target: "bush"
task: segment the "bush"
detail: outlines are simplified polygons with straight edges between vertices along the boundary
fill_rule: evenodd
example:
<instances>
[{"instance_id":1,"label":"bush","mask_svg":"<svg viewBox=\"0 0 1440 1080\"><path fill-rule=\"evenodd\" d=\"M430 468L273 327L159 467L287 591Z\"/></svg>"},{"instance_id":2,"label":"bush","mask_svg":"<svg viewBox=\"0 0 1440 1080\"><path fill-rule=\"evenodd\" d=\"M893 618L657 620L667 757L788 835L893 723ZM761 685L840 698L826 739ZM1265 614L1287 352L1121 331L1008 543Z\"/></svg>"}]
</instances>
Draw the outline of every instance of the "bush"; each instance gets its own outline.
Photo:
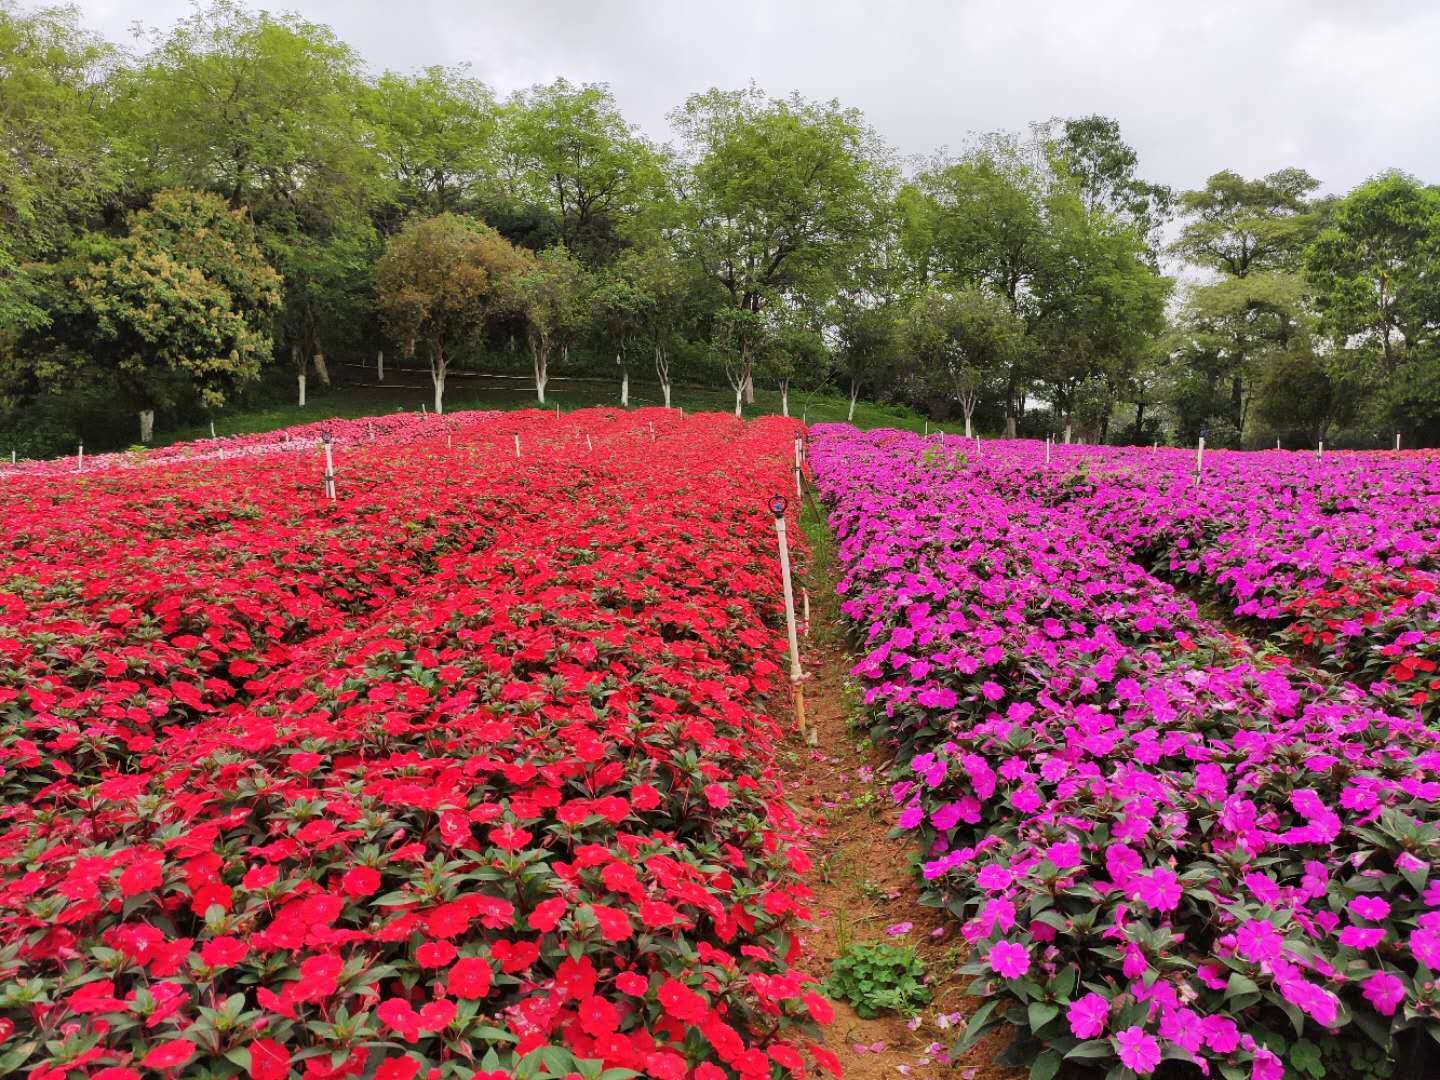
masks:
<instances>
[{"instance_id":1,"label":"bush","mask_svg":"<svg viewBox=\"0 0 1440 1080\"><path fill-rule=\"evenodd\" d=\"M861 1018L869 1019L891 1011L910 1016L930 1002L932 994L926 982L922 963L912 947L880 942L851 944L833 963L830 976L825 986L826 993L850 1004Z\"/></svg>"}]
</instances>

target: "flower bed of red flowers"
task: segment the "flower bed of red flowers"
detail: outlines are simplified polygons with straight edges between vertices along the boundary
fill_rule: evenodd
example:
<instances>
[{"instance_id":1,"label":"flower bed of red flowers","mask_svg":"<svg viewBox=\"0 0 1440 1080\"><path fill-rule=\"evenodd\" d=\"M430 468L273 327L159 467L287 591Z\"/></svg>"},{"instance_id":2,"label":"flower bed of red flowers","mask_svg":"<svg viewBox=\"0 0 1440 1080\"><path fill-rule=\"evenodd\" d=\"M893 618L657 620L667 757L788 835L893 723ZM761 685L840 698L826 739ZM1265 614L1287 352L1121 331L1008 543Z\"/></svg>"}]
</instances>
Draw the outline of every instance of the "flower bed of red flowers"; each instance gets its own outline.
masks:
<instances>
[{"instance_id":1,"label":"flower bed of red flowers","mask_svg":"<svg viewBox=\"0 0 1440 1080\"><path fill-rule=\"evenodd\" d=\"M536 412L455 420L343 445L335 503L318 492L319 457L274 453L64 477L41 471L14 478L3 499L11 531L0 560L0 1069L43 1079L135 1080L141 1075L410 1079L416 1076L757 1077L835 1063L813 1040L829 1008L792 966L809 895L798 876L808 867L772 763L778 725L761 708L779 690L780 591L766 496L785 487L794 429L790 421L599 410L558 418Z\"/></svg>"}]
</instances>

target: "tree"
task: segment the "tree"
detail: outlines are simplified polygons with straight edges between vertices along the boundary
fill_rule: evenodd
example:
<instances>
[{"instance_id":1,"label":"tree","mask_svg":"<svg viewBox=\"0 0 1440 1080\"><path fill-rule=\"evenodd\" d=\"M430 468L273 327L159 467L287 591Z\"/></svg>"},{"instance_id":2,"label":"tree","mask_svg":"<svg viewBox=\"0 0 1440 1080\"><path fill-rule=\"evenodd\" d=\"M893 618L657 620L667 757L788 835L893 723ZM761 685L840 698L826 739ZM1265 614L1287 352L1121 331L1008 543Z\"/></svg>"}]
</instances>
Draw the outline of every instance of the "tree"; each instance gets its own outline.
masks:
<instances>
[{"instance_id":1,"label":"tree","mask_svg":"<svg viewBox=\"0 0 1440 1080\"><path fill-rule=\"evenodd\" d=\"M803 300L803 305L818 309L835 290L837 277L882 219L878 210L891 175L884 151L857 111L799 98L770 99L753 86L744 91L711 91L691 97L671 118L685 145L676 176L680 218L676 239L679 251L722 289L730 311L720 319L717 337L740 412L745 389L753 383L753 370L766 310L788 300Z\"/></svg>"},{"instance_id":2,"label":"tree","mask_svg":"<svg viewBox=\"0 0 1440 1080\"><path fill-rule=\"evenodd\" d=\"M249 220L213 195L171 189L156 196L148 210L134 214L128 235L117 243L114 258L92 264L72 282L80 302L94 322L92 351L96 361L111 372L128 400L139 409L142 443L151 440L155 407L171 403L181 392L195 395L207 408L220 408L234 388L259 376L262 363L272 354L267 323L279 305L281 280L262 255Z\"/></svg>"},{"instance_id":3,"label":"tree","mask_svg":"<svg viewBox=\"0 0 1440 1080\"><path fill-rule=\"evenodd\" d=\"M515 95L506 107L503 136L514 162L520 185L559 216L562 244L593 266L610 260L621 246L620 232L624 219L658 191L662 177L658 152L624 120L607 86L595 84L574 85L563 79Z\"/></svg>"},{"instance_id":4,"label":"tree","mask_svg":"<svg viewBox=\"0 0 1440 1080\"><path fill-rule=\"evenodd\" d=\"M1178 207L1186 220L1172 252L1190 262L1231 277L1244 277L1255 271L1295 269L1314 225L1309 197L1320 184L1304 170L1292 168L1275 172L1257 180L1246 180L1228 169L1210 176L1204 188L1181 194Z\"/></svg>"},{"instance_id":5,"label":"tree","mask_svg":"<svg viewBox=\"0 0 1440 1080\"><path fill-rule=\"evenodd\" d=\"M899 324L895 306L882 301L874 303L846 292L838 298L831 315L837 339L836 353L845 382L849 400L847 420L853 422L857 400L863 386L893 371L896 366L899 347Z\"/></svg>"},{"instance_id":6,"label":"tree","mask_svg":"<svg viewBox=\"0 0 1440 1080\"><path fill-rule=\"evenodd\" d=\"M1138 155L1122 138L1118 121L1095 114L1086 117L1052 121L1051 128L1059 127L1058 135L1053 135L1052 152L1056 166L1075 182L1089 212L1102 211L1128 226L1146 242L1153 263L1158 259L1160 230L1170 218L1175 204L1175 193L1168 187L1143 181L1137 177Z\"/></svg>"},{"instance_id":7,"label":"tree","mask_svg":"<svg viewBox=\"0 0 1440 1080\"><path fill-rule=\"evenodd\" d=\"M375 135L382 171L402 212L428 214L460 211L476 190L494 180L500 110L489 87L468 75L465 69L432 66L410 76L389 71L380 76L363 100L363 111Z\"/></svg>"},{"instance_id":8,"label":"tree","mask_svg":"<svg viewBox=\"0 0 1440 1080\"><path fill-rule=\"evenodd\" d=\"M35 296L25 266L57 256L108 200L120 181L116 164L106 145L105 123L109 99L108 79L118 60L116 50L80 26L75 8L45 8L22 14L6 0L0 0L0 341L44 323L48 315Z\"/></svg>"},{"instance_id":9,"label":"tree","mask_svg":"<svg viewBox=\"0 0 1440 1080\"><path fill-rule=\"evenodd\" d=\"M621 257L621 272L630 283L640 301L635 307L639 331L644 334L653 350L654 365L665 408L670 408L672 394L671 361L673 345L692 312L693 283L668 246L658 242L642 247L632 248Z\"/></svg>"},{"instance_id":10,"label":"tree","mask_svg":"<svg viewBox=\"0 0 1440 1080\"><path fill-rule=\"evenodd\" d=\"M510 244L494 230L477 221L449 213L411 222L389 240L376 268L377 297L388 332L412 355L417 344L425 347L434 389L435 413L442 413L446 374L455 348L482 335L493 320L510 309L516 280L532 270L534 257Z\"/></svg>"},{"instance_id":11,"label":"tree","mask_svg":"<svg viewBox=\"0 0 1440 1080\"><path fill-rule=\"evenodd\" d=\"M1440 285L1435 278L1435 256L1440 253L1440 189L1423 186L1406 174L1388 173L1360 185L1333 208L1329 223L1305 252L1305 271L1315 290L1323 328L1330 333L1345 356L1376 373L1382 389L1391 396L1404 392L1400 385L1418 361L1440 358ZM1398 419L1392 401L1390 419Z\"/></svg>"},{"instance_id":12,"label":"tree","mask_svg":"<svg viewBox=\"0 0 1440 1080\"><path fill-rule=\"evenodd\" d=\"M922 259L932 280L941 280L956 288L983 288L1003 298L1015 316L1022 317L1033 283L1052 254L1047 220L1050 178L1042 147L1025 147L1015 136L988 135L960 161L937 161L917 177L904 220L910 235L905 242L912 259ZM1024 369L1018 358L1005 371L1003 391L1006 411L1005 435L1014 438L1025 403Z\"/></svg>"},{"instance_id":13,"label":"tree","mask_svg":"<svg viewBox=\"0 0 1440 1080\"><path fill-rule=\"evenodd\" d=\"M1003 299L981 289L972 288L951 292L933 287L912 300L905 315L902 334L905 348L924 381L941 386L958 401L965 421L965 436L972 436L972 416L987 379L1002 371L1023 345L1024 325Z\"/></svg>"},{"instance_id":14,"label":"tree","mask_svg":"<svg viewBox=\"0 0 1440 1080\"><path fill-rule=\"evenodd\" d=\"M544 250L520 272L511 279L510 290L515 308L523 318L532 359L538 402L544 405L550 359L556 347L564 350L584 326L588 315L587 298L589 283L585 270L570 252L562 245Z\"/></svg>"},{"instance_id":15,"label":"tree","mask_svg":"<svg viewBox=\"0 0 1440 1080\"><path fill-rule=\"evenodd\" d=\"M645 324L655 299L645 291L635 272L635 264L626 262L597 273L590 291L589 301L596 329L600 331L607 345L612 342L621 376L620 404L624 408L629 406L629 343Z\"/></svg>"}]
</instances>

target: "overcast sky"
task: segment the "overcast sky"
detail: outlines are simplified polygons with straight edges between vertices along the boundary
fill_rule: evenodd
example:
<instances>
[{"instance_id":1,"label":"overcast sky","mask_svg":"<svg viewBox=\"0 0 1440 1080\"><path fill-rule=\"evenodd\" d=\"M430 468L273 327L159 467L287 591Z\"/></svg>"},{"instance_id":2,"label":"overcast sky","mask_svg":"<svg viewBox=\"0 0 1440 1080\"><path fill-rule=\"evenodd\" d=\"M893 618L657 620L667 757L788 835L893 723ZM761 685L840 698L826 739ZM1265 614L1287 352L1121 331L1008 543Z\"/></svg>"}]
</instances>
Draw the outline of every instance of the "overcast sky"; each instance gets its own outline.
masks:
<instances>
[{"instance_id":1,"label":"overcast sky","mask_svg":"<svg viewBox=\"0 0 1440 1080\"><path fill-rule=\"evenodd\" d=\"M1115 117L1140 154L1142 176L1181 187L1195 186L1221 167L1254 176L1295 164L1321 178L1327 191L1342 191L1379 170L1397 167L1440 183L1440 3L1435 0L1096 0L729 0L725 3L662 0L292 0L253 6L290 11L330 24L377 69L464 63L501 93L558 77L609 83L627 117L656 139L668 138L667 112L694 91L755 81L774 94L799 92L860 107L884 139L905 156L962 146L970 132L1021 128L1031 120L1099 112ZM191 8L186 0L78 0L90 26L121 42L135 20L165 28Z\"/></svg>"}]
</instances>

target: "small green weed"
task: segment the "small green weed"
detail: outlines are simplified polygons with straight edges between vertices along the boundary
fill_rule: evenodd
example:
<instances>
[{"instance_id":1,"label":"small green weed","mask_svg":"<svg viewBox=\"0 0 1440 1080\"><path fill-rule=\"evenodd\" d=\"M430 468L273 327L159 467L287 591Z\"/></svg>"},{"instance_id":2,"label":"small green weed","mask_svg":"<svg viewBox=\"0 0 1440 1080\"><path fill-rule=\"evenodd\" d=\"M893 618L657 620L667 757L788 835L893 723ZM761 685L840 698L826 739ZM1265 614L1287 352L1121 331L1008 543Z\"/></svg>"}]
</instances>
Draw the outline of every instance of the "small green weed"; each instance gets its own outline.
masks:
<instances>
[{"instance_id":1,"label":"small green weed","mask_svg":"<svg viewBox=\"0 0 1440 1080\"><path fill-rule=\"evenodd\" d=\"M828 994L851 1005L862 1019L871 1019L889 1010L911 1016L931 1000L931 991L924 981L923 965L913 948L880 942L851 944L834 963L825 987Z\"/></svg>"}]
</instances>

